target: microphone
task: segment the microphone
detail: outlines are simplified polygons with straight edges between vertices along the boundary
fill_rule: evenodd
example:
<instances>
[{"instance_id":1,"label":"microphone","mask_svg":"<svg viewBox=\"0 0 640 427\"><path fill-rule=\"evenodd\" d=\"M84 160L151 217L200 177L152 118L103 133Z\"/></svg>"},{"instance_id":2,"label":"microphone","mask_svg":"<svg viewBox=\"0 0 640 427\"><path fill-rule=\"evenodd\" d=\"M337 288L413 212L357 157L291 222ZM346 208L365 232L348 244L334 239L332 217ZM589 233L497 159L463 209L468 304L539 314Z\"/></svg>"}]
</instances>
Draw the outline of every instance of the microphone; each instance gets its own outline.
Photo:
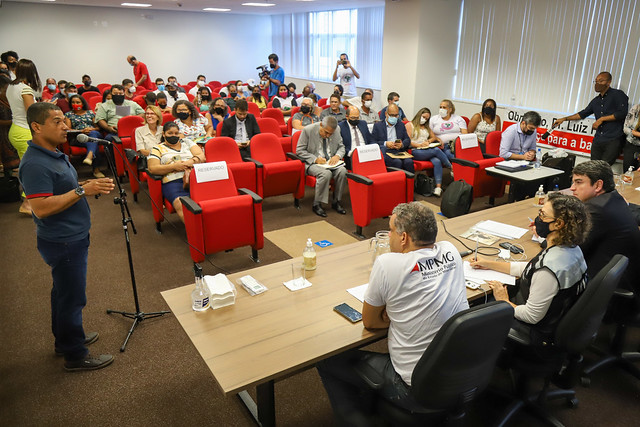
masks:
<instances>
[{"instance_id":1,"label":"microphone","mask_svg":"<svg viewBox=\"0 0 640 427\"><path fill-rule=\"evenodd\" d=\"M76 135L76 141L80 143L95 142L99 144L99 145L103 145L107 146L112 145L110 141L98 138L90 137L87 135L83 133Z\"/></svg>"},{"instance_id":2,"label":"microphone","mask_svg":"<svg viewBox=\"0 0 640 427\"><path fill-rule=\"evenodd\" d=\"M469 250L461 252L460 251L460 255L462 258L467 256L473 253L475 251Z\"/></svg>"}]
</instances>

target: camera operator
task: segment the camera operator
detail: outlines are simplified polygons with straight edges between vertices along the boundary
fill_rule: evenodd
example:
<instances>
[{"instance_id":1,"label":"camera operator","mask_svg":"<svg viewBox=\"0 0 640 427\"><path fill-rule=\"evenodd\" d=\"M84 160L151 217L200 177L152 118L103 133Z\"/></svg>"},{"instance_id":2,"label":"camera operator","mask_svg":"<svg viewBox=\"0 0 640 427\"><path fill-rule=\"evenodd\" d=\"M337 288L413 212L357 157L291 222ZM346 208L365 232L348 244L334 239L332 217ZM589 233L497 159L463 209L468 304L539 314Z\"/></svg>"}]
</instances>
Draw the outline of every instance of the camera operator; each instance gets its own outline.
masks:
<instances>
[{"instance_id":1,"label":"camera operator","mask_svg":"<svg viewBox=\"0 0 640 427\"><path fill-rule=\"evenodd\" d=\"M269 100L278 93L278 88L280 84L284 83L285 75L284 69L279 66L278 63L279 58L274 52L268 56L269 64L272 70L268 77L270 83L269 88L268 96Z\"/></svg>"}]
</instances>

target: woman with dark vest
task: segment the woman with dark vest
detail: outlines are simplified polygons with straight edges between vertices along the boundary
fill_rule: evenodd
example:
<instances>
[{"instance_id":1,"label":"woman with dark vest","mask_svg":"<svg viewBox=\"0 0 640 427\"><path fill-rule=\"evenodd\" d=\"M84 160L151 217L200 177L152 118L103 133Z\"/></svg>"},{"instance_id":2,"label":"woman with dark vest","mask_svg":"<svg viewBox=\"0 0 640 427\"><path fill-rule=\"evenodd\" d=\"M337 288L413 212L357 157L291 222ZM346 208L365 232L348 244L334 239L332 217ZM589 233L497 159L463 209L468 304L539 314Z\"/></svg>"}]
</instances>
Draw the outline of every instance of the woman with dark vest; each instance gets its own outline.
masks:
<instances>
[{"instance_id":1,"label":"woman with dark vest","mask_svg":"<svg viewBox=\"0 0 640 427\"><path fill-rule=\"evenodd\" d=\"M472 268L490 269L520 277L519 290L512 303L504 285L496 281L489 282L496 300L505 300L515 307L513 328L528 334L535 345L544 346L551 343L557 325L563 316L586 288L587 278L586 274L587 266L579 246L583 241L589 228L589 218L583 203L577 197L557 194L549 195L549 200L544 204L535 220L536 234L547 239L547 247L528 262L506 262L481 259L471 262Z\"/></svg>"}]
</instances>

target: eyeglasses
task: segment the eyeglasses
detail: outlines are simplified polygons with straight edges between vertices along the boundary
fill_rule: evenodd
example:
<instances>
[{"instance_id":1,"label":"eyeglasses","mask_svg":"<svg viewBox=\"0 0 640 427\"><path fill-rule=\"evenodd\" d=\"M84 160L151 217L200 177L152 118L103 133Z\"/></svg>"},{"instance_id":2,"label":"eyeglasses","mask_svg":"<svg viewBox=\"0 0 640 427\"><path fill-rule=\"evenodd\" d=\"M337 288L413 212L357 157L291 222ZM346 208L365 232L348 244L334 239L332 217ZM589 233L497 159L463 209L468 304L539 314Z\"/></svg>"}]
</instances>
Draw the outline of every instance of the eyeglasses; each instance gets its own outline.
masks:
<instances>
[{"instance_id":1,"label":"eyeglasses","mask_svg":"<svg viewBox=\"0 0 640 427\"><path fill-rule=\"evenodd\" d=\"M555 220L555 217L548 216L548 215L544 213L542 209L540 209L538 213L538 217L542 220L546 219L550 219Z\"/></svg>"}]
</instances>

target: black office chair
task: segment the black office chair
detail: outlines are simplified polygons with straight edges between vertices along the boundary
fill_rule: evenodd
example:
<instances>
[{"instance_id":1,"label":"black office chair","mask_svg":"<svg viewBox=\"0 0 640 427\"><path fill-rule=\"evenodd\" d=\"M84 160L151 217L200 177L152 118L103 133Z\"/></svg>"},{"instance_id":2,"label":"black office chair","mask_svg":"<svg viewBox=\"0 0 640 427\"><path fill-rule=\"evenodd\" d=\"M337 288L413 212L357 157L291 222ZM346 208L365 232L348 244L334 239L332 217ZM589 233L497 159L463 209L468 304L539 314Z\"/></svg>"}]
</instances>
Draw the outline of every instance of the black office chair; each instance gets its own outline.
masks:
<instances>
[{"instance_id":1,"label":"black office chair","mask_svg":"<svg viewBox=\"0 0 640 427\"><path fill-rule=\"evenodd\" d=\"M513 316L513 309L507 302L493 302L472 308L456 314L445 322L417 364L412 374L411 394L416 404L416 409L412 411L401 408L382 398L378 399L376 410L379 415L393 426L424 426L426 422L436 419L444 420L450 425L457 425L462 423L468 403L484 390L490 381L497 359L504 344ZM358 373L373 389L380 389L382 380L379 374L371 370L364 363L355 367Z\"/></svg>"},{"instance_id":2,"label":"black office chair","mask_svg":"<svg viewBox=\"0 0 640 427\"><path fill-rule=\"evenodd\" d=\"M611 297L628 263L628 258L617 254L588 284L586 289L560 321L555 332L553 344L546 347L533 358L529 336L513 329L509 332L508 343L513 350L512 357L509 361L510 368L520 374L516 386L516 399L504 413L498 425L504 426L513 415L523 408L553 425L562 426L560 422L547 412L544 406L548 400L566 398L569 405L574 408L578 403L575 397L575 391L570 389L579 381L581 370L582 354L593 340L601 323ZM544 378L544 385L541 391L528 395L531 378ZM549 390L551 382L562 389Z\"/></svg>"}]
</instances>

